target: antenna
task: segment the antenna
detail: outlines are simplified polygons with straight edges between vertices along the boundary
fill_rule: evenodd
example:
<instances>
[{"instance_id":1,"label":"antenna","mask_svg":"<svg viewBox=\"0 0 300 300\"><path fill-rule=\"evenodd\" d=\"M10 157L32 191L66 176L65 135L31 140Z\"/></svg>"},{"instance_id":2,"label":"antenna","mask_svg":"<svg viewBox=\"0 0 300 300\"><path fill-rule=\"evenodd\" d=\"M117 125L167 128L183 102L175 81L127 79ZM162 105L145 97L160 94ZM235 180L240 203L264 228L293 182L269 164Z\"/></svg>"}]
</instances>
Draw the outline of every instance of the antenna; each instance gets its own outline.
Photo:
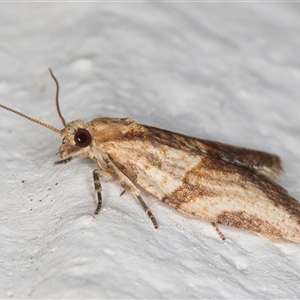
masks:
<instances>
[{"instance_id":1,"label":"antenna","mask_svg":"<svg viewBox=\"0 0 300 300\"><path fill-rule=\"evenodd\" d=\"M55 132L60 135L62 135L61 130L58 129L53 126L47 124L34 118L28 116L22 113L10 108L5 106L1 104L0 103L0 107L4 109L14 113L29 120L45 127Z\"/></svg>"},{"instance_id":2,"label":"antenna","mask_svg":"<svg viewBox=\"0 0 300 300\"><path fill-rule=\"evenodd\" d=\"M49 68L50 73L56 84L57 89L56 92L56 106L58 114L62 122L65 129L67 129L67 125L65 120L61 113L59 103L59 85L58 81L54 75L51 68Z\"/></svg>"},{"instance_id":3,"label":"antenna","mask_svg":"<svg viewBox=\"0 0 300 300\"><path fill-rule=\"evenodd\" d=\"M29 120L45 127L53 131L58 134L58 135L63 136L63 130L60 130L48 124L26 115L26 114L20 112L8 107L1 104L0 103L0 107L6 110L16 114ZM53 74L52 70L49 67L50 73L56 84L57 89L56 92L56 106L58 114L62 121L64 128L67 129L67 125L66 122L61 113L59 105L59 86L58 82L56 78Z\"/></svg>"}]
</instances>

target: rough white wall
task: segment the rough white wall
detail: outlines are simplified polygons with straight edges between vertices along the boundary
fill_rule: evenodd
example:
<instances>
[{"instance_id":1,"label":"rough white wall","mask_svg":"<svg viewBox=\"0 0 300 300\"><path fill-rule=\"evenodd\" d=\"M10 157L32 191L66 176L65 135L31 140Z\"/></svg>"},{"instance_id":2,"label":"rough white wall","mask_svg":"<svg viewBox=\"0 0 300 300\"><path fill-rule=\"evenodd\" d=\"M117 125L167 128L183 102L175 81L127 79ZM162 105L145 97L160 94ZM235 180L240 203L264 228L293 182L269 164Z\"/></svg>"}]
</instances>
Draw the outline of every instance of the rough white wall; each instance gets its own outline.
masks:
<instances>
[{"instance_id":1,"label":"rough white wall","mask_svg":"<svg viewBox=\"0 0 300 300\"><path fill-rule=\"evenodd\" d=\"M296 3L117 3L0 3L0 102L60 128L61 124L56 113L54 102L55 86L46 68L52 67L61 84L61 108L67 121L81 118L87 121L96 117L131 117L140 122L195 136L281 154L286 173L277 181L289 190L292 195L300 200L300 134L300 62L300 5ZM92 215L96 204L92 179L93 164L87 160L76 160L66 165L54 167L55 155L61 141L53 132L2 110L0 114L0 234L0 298L261 298L299 298L300 256L299 245L291 243L274 244L244 231L221 227L228 240L222 242L210 224L187 217L145 195L146 199L161 226L156 231L141 208L130 195L118 197L121 190L118 184L103 182L104 207L99 216Z\"/></svg>"}]
</instances>

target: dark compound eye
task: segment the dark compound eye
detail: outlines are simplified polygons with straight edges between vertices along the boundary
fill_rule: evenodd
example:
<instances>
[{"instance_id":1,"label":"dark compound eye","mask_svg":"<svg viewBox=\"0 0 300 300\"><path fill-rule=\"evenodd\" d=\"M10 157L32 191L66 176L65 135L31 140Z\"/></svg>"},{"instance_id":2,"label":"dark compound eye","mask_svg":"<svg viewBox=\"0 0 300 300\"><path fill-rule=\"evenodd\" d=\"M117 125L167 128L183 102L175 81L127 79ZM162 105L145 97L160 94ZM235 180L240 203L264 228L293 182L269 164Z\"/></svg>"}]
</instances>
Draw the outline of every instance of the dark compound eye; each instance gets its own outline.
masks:
<instances>
[{"instance_id":1,"label":"dark compound eye","mask_svg":"<svg viewBox=\"0 0 300 300\"><path fill-rule=\"evenodd\" d=\"M79 129L78 129L74 136L74 139L77 146L81 147L85 147L89 146L92 140L92 138L88 130L81 128Z\"/></svg>"}]
</instances>

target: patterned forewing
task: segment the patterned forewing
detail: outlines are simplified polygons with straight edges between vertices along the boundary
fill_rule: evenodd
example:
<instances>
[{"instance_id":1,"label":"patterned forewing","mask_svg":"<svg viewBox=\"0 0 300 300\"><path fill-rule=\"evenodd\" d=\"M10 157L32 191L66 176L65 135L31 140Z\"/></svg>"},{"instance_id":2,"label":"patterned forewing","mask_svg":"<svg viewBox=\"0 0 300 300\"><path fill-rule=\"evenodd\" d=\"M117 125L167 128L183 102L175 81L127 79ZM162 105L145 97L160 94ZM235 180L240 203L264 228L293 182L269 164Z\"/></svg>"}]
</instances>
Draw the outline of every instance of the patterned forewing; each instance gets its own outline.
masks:
<instances>
[{"instance_id":1,"label":"patterned forewing","mask_svg":"<svg viewBox=\"0 0 300 300\"><path fill-rule=\"evenodd\" d=\"M263 236L281 239L292 236L295 240L300 241L300 235L299 228L300 222L299 203L294 201L283 189L263 176L242 167L235 166L213 158L205 157L200 164L187 172L183 180L184 184L168 196L168 198L165 202L171 205L176 205L179 210L202 219L213 222L236 227L257 232ZM273 189L272 195L265 191L266 185Z\"/></svg>"},{"instance_id":2,"label":"patterned forewing","mask_svg":"<svg viewBox=\"0 0 300 300\"><path fill-rule=\"evenodd\" d=\"M154 139L143 140L139 138L125 140L109 141L105 142L103 146L106 152L120 170L133 182L162 201L188 214L210 222L218 223L252 231L267 237L278 238L286 238L300 241L300 216L299 203L287 194L286 191L264 176L251 169L224 161L220 159L169 141L164 143L160 140ZM162 132L160 139L167 133Z\"/></svg>"},{"instance_id":3,"label":"patterned forewing","mask_svg":"<svg viewBox=\"0 0 300 300\"><path fill-rule=\"evenodd\" d=\"M105 148L110 157L122 172L135 183L161 200L165 199L170 194L180 187L187 171L193 168L199 164L203 156L192 156L185 152L179 149L174 149L164 145L160 147L140 141L136 141L133 143L130 141L123 141L121 148L125 155L120 155L120 148L116 147L115 142L109 142L105 144Z\"/></svg>"},{"instance_id":4,"label":"patterned forewing","mask_svg":"<svg viewBox=\"0 0 300 300\"><path fill-rule=\"evenodd\" d=\"M269 178L276 178L282 171L281 162L280 158L276 155L260 151L243 148L217 142L195 138L149 126L145 127L153 134L159 134L163 133L173 139L178 141L181 145L208 155L208 156L218 158L226 162L237 165L249 168Z\"/></svg>"}]
</instances>

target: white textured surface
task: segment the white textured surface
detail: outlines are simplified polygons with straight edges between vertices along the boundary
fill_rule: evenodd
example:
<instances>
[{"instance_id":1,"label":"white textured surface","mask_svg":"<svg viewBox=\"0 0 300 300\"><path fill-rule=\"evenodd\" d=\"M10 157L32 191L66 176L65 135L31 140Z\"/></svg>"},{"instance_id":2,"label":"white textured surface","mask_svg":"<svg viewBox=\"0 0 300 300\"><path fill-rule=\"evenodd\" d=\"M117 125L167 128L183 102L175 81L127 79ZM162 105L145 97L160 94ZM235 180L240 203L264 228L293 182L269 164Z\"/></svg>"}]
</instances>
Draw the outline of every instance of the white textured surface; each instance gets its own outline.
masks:
<instances>
[{"instance_id":1,"label":"white textured surface","mask_svg":"<svg viewBox=\"0 0 300 300\"><path fill-rule=\"evenodd\" d=\"M130 116L140 122L195 136L268 151L281 155L286 173L277 181L289 190L292 195L300 200L300 101L300 7L298 3L117 3L0 3L0 88L1 102L57 127L61 127L54 105L55 86L46 68L52 67L61 84L61 107L67 121L81 118L85 120L103 116L120 117ZM289 243L275 244L240 230L220 227L227 238L226 242L221 241L210 224L185 216L145 195L146 199L161 227L156 230L135 200L129 195L118 197L121 190L115 183L103 182L104 208L96 218L93 213L96 204L91 173L95 166L87 160L76 160L66 165L52 167L61 140L54 133L7 112L0 110L0 207L1 211L0 224L0 298L221 298L300 299L300 245Z\"/></svg>"}]
</instances>

